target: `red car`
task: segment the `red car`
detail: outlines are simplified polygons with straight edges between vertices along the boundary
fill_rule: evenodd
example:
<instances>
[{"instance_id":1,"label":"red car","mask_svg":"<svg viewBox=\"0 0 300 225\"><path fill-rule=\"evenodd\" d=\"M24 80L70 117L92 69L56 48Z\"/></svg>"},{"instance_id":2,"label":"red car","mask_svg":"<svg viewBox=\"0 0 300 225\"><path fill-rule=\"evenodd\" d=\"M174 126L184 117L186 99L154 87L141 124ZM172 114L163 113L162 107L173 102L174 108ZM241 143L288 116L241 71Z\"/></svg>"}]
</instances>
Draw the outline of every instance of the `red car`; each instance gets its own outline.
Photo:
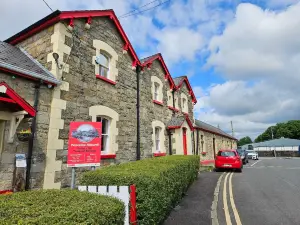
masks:
<instances>
[{"instance_id":1,"label":"red car","mask_svg":"<svg viewBox=\"0 0 300 225\"><path fill-rule=\"evenodd\" d=\"M238 172L242 172L243 165L241 157L239 155L236 150L219 150L219 152L217 154L215 161L215 167L216 171L222 169L234 169L238 171Z\"/></svg>"}]
</instances>

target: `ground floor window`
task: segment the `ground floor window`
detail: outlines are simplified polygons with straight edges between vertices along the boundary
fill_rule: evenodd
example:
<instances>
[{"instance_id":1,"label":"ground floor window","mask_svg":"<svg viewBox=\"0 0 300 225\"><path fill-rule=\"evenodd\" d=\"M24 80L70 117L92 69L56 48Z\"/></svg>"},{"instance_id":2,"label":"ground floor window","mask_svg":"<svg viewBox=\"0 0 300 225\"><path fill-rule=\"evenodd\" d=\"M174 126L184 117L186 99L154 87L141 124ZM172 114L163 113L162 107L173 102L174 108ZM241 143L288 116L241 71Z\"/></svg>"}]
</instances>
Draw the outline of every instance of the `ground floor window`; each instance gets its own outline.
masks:
<instances>
[{"instance_id":1,"label":"ground floor window","mask_svg":"<svg viewBox=\"0 0 300 225\"><path fill-rule=\"evenodd\" d=\"M102 122L102 129L101 146L101 151L106 152L108 151L109 143L109 135L110 121L109 119L102 116L97 116L96 121L97 122Z\"/></svg>"},{"instance_id":2,"label":"ground floor window","mask_svg":"<svg viewBox=\"0 0 300 225\"><path fill-rule=\"evenodd\" d=\"M161 128L159 127L155 127L155 148L156 152L160 152L160 136Z\"/></svg>"}]
</instances>

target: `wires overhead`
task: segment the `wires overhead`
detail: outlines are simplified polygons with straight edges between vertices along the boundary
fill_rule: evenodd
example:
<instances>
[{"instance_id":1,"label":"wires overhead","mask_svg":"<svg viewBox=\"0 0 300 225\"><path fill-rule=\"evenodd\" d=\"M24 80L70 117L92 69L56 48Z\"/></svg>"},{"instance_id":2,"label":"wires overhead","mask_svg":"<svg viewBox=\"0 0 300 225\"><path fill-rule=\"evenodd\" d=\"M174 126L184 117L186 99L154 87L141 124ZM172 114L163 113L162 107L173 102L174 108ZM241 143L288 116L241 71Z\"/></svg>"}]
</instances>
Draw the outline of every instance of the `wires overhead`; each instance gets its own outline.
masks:
<instances>
[{"instance_id":1,"label":"wires overhead","mask_svg":"<svg viewBox=\"0 0 300 225\"><path fill-rule=\"evenodd\" d=\"M42 0L51 11L53 12L53 10L45 0Z\"/></svg>"},{"instance_id":2,"label":"wires overhead","mask_svg":"<svg viewBox=\"0 0 300 225\"><path fill-rule=\"evenodd\" d=\"M172 0L166 0L161 2L160 0L156 0L152 1L144 5L140 6L140 7L129 12L125 14L120 16L119 19L121 19L132 16L143 13L144 12L151 10L158 7L171 1ZM139 10L155 2L159 1L158 2L160 3L156 5L149 8L143 9L145 10ZM135 12L136 11L138 12Z\"/></svg>"}]
</instances>

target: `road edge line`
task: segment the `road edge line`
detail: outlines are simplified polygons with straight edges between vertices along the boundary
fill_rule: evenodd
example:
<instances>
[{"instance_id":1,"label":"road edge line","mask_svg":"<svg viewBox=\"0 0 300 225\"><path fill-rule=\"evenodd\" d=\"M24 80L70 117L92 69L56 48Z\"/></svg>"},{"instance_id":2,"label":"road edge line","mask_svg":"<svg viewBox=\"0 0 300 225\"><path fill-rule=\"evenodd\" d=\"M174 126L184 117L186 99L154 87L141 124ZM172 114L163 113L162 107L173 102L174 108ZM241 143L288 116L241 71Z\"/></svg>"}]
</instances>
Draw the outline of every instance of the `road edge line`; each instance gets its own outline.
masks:
<instances>
[{"instance_id":1,"label":"road edge line","mask_svg":"<svg viewBox=\"0 0 300 225\"><path fill-rule=\"evenodd\" d=\"M259 162L263 160L259 160L257 161L251 165L250 166L252 167Z\"/></svg>"},{"instance_id":2,"label":"road edge line","mask_svg":"<svg viewBox=\"0 0 300 225\"><path fill-rule=\"evenodd\" d=\"M214 191L214 199L212 203L211 209L211 213L212 225L219 225L217 213L217 209L218 201L219 196L220 186L223 176L226 173L222 172L224 173L218 178L217 184Z\"/></svg>"},{"instance_id":3,"label":"road edge line","mask_svg":"<svg viewBox=\"0 0 300 225\"><path fill-rule=\"evenodd\" d=\"M227 225L232 225L231 218L229 212L228 204L227 199L227 182L228 176L232 173L227 173L224 179L223 192L223 201L224 211L226 222Z\"/></svg>"},{"instance_id":4,"label":"road edge line","mask_svg":"<svg viewBox=\"0 0 300 225\"><path fill-rule=\"evenodd\" d=\"M233 211L236 222L237 225L242 225L240 217L234 201L233 193L232 182L233 173L232 172L229 178L229 189L230 199L231 207Z\"/></svg>"}]
</instances>

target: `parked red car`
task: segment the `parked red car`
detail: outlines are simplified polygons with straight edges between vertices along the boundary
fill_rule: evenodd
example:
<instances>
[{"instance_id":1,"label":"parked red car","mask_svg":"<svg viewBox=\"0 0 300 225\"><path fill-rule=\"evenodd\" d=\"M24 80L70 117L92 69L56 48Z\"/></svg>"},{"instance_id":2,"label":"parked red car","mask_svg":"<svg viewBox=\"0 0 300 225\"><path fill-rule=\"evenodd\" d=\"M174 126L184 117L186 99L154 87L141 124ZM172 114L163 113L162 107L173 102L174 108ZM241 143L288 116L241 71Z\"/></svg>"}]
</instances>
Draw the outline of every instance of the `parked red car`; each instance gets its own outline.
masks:
<instances>
[{"instance_id":1,"label":"parked red car","mask_svg":"<svg viewBox=\"0 0 300 225\"><path fill-rule=\"evenodd\" d=\"M236 150L219 150L219 152L217 154L215 161L215 167L216 171L222 169L234 169L238 171L238 172L242 172L243 165L241 157L239 155Z\"/></svg>"}]
</instances>

